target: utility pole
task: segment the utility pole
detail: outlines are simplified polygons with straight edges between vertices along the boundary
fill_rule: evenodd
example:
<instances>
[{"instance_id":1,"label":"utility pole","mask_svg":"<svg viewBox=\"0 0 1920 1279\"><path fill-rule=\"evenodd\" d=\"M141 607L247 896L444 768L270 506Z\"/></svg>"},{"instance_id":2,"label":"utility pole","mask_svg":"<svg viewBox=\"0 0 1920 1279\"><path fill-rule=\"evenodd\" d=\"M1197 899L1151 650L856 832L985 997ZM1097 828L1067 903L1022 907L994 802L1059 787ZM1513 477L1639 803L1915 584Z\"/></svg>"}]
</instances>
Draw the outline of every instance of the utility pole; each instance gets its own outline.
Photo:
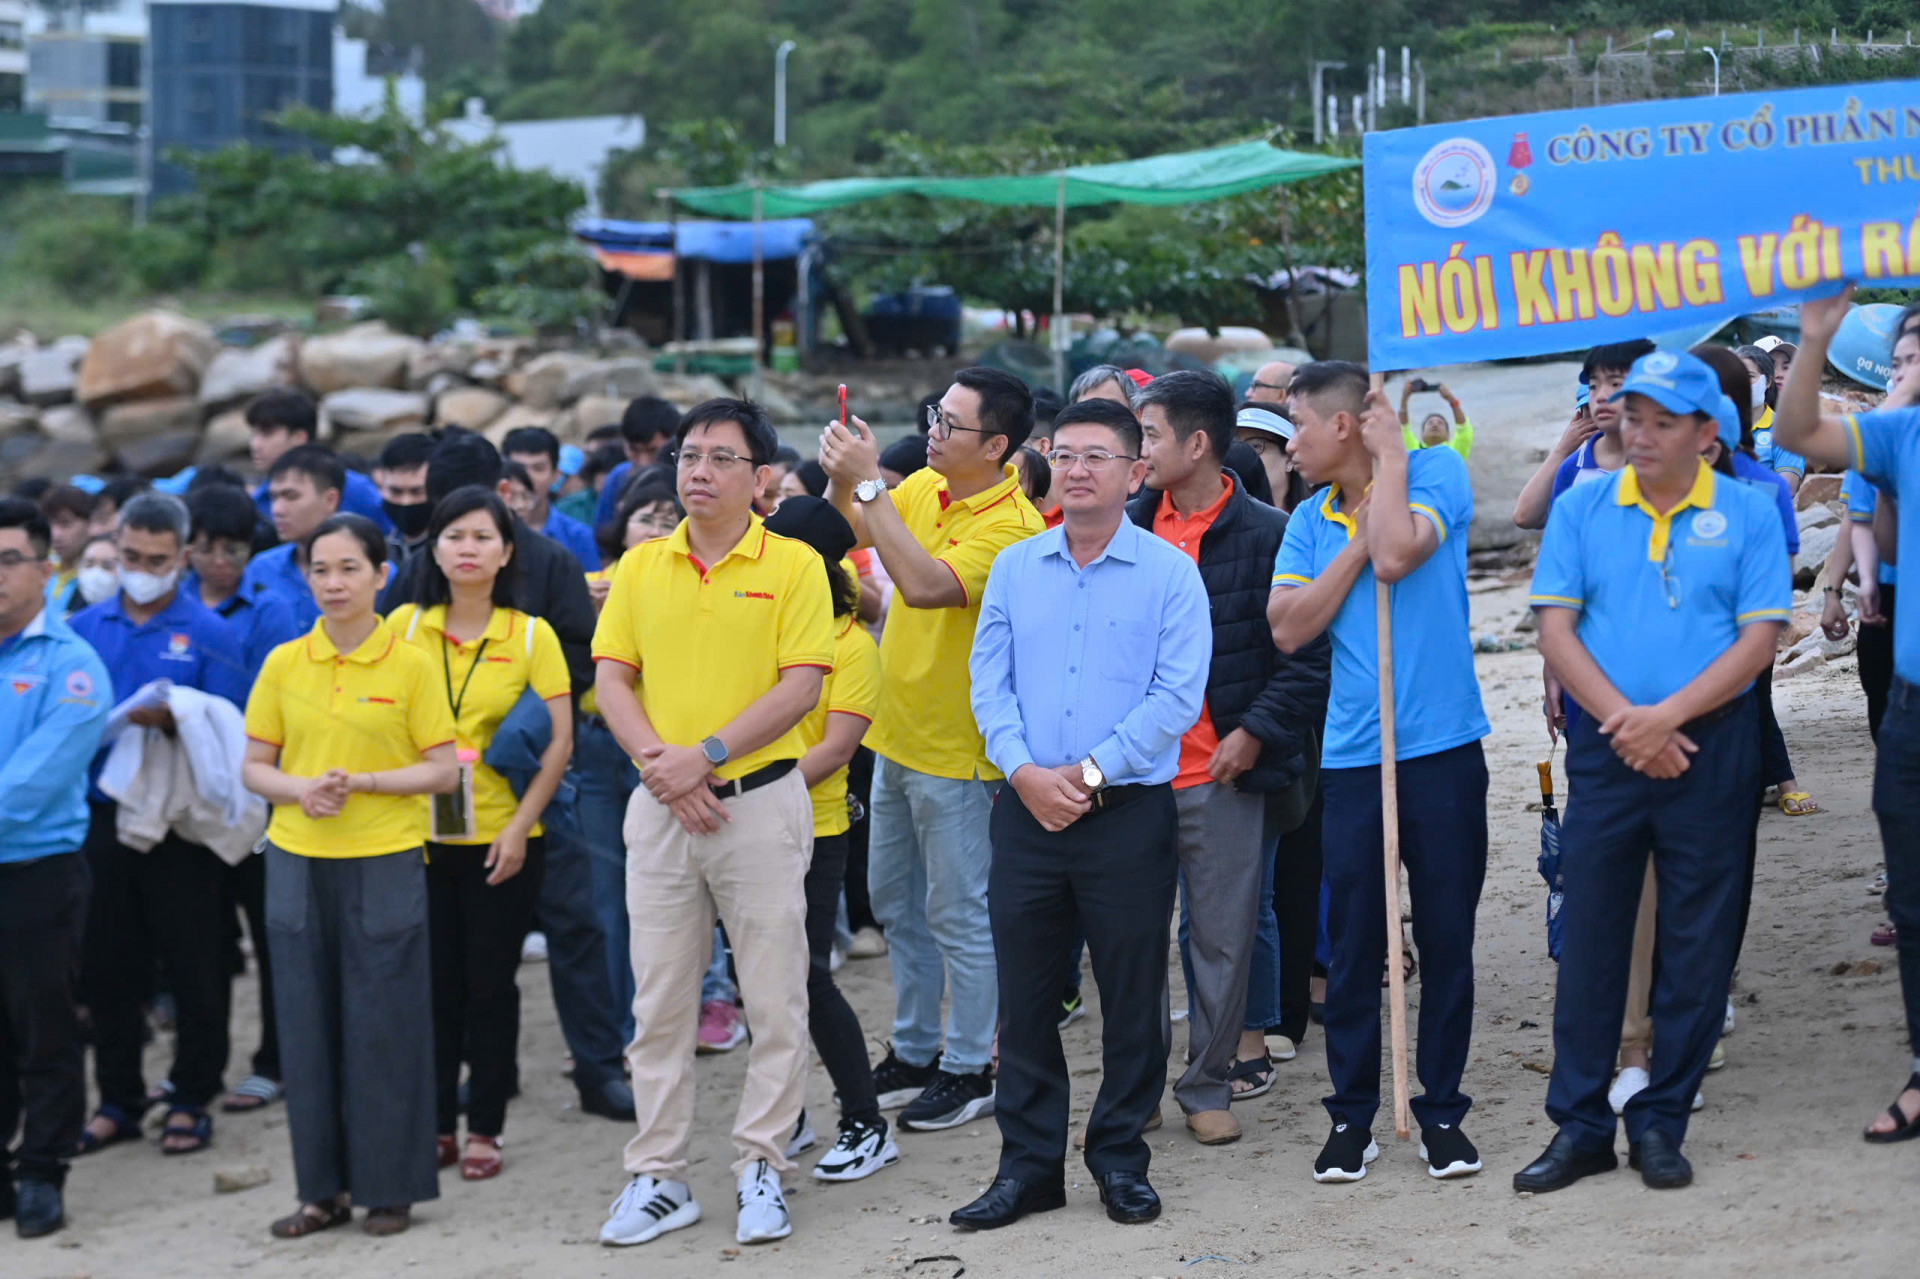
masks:
<instances>
[{"instance_id":1,"label":"utility pole","mask_svg":"<svg viewBox=\"0 0 1920 1279\"><path fill-rule=\"evenodd\" d=\"M780 43L776 50L775 85L774 91L775 99L774 146L778 148L786 146L786 106L787 58L796 47L796 42L790 39Z\"/></svg>"},{"instance_id":2,"label":"utility pole","mask_svg":"<svg viewBox=\"0 0 1920 1279\"><path fill-rule=\"evenodd\" d=\"M1312 91L1315 108L1314 142L1319 145L1329 136L1337 136L1337 105L1332 96L1323 92L1323 79L1325 71L1345 69L1346 63L1338 61L1314 61L1312 71Z\"/></svg>"}]
</instances>

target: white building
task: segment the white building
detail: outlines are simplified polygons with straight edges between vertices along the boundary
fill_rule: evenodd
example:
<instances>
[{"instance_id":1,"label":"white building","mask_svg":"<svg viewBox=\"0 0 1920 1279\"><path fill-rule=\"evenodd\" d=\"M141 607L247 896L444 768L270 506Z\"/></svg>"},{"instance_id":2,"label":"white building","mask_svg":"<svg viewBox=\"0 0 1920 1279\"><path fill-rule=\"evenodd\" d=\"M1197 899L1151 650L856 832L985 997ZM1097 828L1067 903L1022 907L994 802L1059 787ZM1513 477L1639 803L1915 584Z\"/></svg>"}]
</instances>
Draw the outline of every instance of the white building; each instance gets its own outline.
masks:
<instances>
[{"instance_id":1,"label":"white building","mask_svg":"<svg viewBox=\"0 0 1920 1279\"><path fill-rule=\"evenodd\" d=\"M383 66L376 52L371 63L368 41L348 38L336 25L333 43L333 112L339 115L357 115L380 110L384 103L388 82L393 82L401 113L418 124L424 117L425 97L424 82L418 72L417 51L402 60L386 59L395 65Z\"/></svg>"},{"instance_id":2,"label":"white building","mask_svg":"<svg viewBox=\"0 0 1920 1279\"><path fill-rule=\"evenodd\" d=\"M588 214L598 213L598 183L610 152L641 147L645 139L645 121L639 116L602 116L498 123L487 116L481 99L468 99L464 117L447 121L445 128L459 139L474 144L496 136L504 143L502 162L519 171L544 171L579 183L585 188Z\"/></svg>"}]
</instances>

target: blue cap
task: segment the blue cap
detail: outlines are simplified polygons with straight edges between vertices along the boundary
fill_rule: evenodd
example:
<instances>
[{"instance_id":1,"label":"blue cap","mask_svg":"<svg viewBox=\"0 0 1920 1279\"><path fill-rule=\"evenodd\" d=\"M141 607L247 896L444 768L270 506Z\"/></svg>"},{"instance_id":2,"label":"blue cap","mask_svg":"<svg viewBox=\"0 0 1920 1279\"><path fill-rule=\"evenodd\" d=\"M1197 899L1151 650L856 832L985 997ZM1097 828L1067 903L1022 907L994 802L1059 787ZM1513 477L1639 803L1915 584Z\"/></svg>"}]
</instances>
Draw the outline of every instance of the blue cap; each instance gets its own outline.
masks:
<instances>
[{"instance_id":1,"label":"blue cap","mask_svg":"<svg viewBox=\"0 0 1920 1279\"><path fill-rule=\"evenodd\" d=\"M584 451L578 445L566 444L559 449L558 468L560 474L570 477L576 475L584 465L585 459Z\"/></svg>"},{"instance_id":2,"label":"blue cap","mask_svg":"<svg viewBox=\"0 0 1920 1279\"><path fill-rule=\"evenodd\" d=\"M173 476L155 480L152 485L155 491L177 496L184 495L197 472L197 467L190 466Z\"/></svg>"},{"instance_id":3,"label":"blue cap","mask_svg":"<svg viewBox=\"0 0 1920 1279\"><path fill-rule=\"evenodd\" d=\"M1577 390L1575 402L1577 408L1586 407L1590 400L1590 388L1586 382L1582 381Z\"/></svg>"},{"instance_id":4,"label":"blue cap","mask_svg":"<svg viewBox=\"0 0 1920 1279\"><path fill-rule=\"evenodd\" d=\"M1730 453L1739 447L1742 435L1737 408L1729 397L1722 393L1719 398L1719 402L1712 415L1715 419L1718 427L1718 438L1725 449Z\"/></svg>"},{"instance_id":5,"label":"blue cap","mask_svg":"<svg viewBox=\"0 0 1920 1279\"><path fill-rule=\"evenodd\" d=\"M1616 401L1629 394L1645 395L1673 413L1695 413L1716 418L1719 404L1725 398L1716 373L1702 360L1684 352L1654 351L1636 360L1621 387L1610 399Z\"/></svg>"}]
</instances>

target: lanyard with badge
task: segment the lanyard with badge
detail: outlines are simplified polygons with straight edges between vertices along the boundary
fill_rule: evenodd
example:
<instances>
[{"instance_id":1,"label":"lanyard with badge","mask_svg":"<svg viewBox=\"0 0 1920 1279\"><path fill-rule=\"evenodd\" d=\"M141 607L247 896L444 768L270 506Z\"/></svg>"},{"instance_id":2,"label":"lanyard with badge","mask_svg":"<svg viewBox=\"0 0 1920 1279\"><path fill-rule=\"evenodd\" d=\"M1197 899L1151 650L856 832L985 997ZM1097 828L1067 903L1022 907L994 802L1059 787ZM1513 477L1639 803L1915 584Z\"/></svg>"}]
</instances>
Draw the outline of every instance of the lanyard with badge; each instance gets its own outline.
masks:
<instances>
[{"instance_id":1,"label":"lanyard with badge","mask_svg":"<svg viewBox=\"0 0 1920 1279\"><path fill-rule=\"evenodd\" d=\"M431 807L431 840L443 843L473 839L476 823L473 784L473 770L480 753L462 740L457 744L458 784L454 793L433 795ZM444 632L442 636L443 668L447 694L457 731L461 709L474 675L483 660L488 641L483 637L456 698L452 686L450 649Z\"/></svg>"}]
</instances>

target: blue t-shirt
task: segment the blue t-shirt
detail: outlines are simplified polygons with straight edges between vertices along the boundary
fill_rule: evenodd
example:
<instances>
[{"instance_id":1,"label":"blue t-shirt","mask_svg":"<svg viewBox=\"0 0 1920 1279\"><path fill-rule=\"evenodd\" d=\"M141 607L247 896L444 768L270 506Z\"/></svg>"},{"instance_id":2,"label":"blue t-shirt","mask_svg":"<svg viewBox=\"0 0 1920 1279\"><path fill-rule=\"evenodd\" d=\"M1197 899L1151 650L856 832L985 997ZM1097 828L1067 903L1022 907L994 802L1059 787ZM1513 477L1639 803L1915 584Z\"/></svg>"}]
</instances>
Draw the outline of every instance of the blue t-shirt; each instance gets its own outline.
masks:
<instances>
[{"instance_id":1,"label":"blue t-shirt","mask_svg":"<svg viewBox=\"0 0 1920 1279\"><path fill-rule=\"evenodd\" d=\"M1541 546L1530 595L1530 604L1578 611L1577 636L1615 688L1634 705L1653 705L1685 686L1735 642L1742 627L1759 622L1788 620L1792 601L1791 573L1775 504L1760 489L1719 476L1702 461L1693 489L1677 508L1660 517L1646 504L1631 466L1600 484L1584 485L1553 508Z\"/></svg>"},{"instance_id":2,"label":"blue t-shirt","mask_svg":"<svg viewBox=\"0 0 1920 1279\"><path fill-rule=\"evenodd\" d=\"M1595 435L1581 444L1571 456L1564 460L1556 472L1550 496L1550 503L1576 484L1603 478L1614 473L1606 470L1598 464L1595 453L1595 447L1601 436Z\"/></svg>"},{"instance_id":3,"label":"blue t-shirt","mask_svg":"<svg viewBox=\"0 0 1920 1279\"><path fill-rule=\"evenodd\" d=\"M565 547L579 560L584 570L594 572L601 568L601 559L593 533L585 524L550 507L549 517L544 527L539 530L543 535Z\"/></svg>"},{"instance_id":4,"label":"blue t-shirt","mask_svg":"<svg viewBox=\"0 0 1920 1279\"><path fill-rule=\"evenodd\" d=\"M1408 457L1409 506L1432 523L1440 540L1433 554L1407 577L1391 587L1397 759L1418 758L1479 740L1490 732L1475 674L1465 579L1467 533L1474 505L1465 462L1452 449L1425 449ZM1323 764L1327 768L1378 766L1380 759L1375 577L1369 564L1348 594L1329 628L1334 655ZM1276 558L1273 586L1300 587L1314 581L1351 539L1351 521L1339 509L1337 484L1295 510Z\"/></svg>"},{"instance_id":5,"label":"blue t-shirt","mask_svg":"<svg viewBox=\"0 0 1920 1279\"><path fill-rule=\"evenodd\" d=\"M286 604L297 635L310 630L321 613L296 557L297 544L288 542L254 556L245 571L238 591L251 597L264 593L274 593Z\"/></svg>"},{"instance_id":6,"label":"blue t-shirt","mask_svg":"<svg viewBox=\"0 0 1920 1279\"><path fill-rule=\"evenodd\" d=\"M1853 469L1897 501L1903 492L1920 492L1920 408L1898 408L1844 419ZM1894 672L1905 681L1920 683L1920 607L1897 610L1894 620ZM1896 549L1900 561L1911 562L1920 554L1920 519L1901 519Z\"/></svg>"},{"instance_id":7,"label":"blue t-shirt","mask_svg":"<svg viewBox=\"0 0 1920 1279\"><path fill-rule=\"evenodd\" d=\"M1781 519L1788 555L1796 555L1800 548L1800 537L1792 492L1784 478L1737 449L1730 455L1736 478L1774 500Z\"/></svg>"},{"instance_id":8,"label":"blue t-shirt","mask_svg":"<svg viewBox=\"0 0 1920 1279\"><path fill-rule=\"evenodd\" d=\"M621 491L632 472L632 463L623 461L617 465L608 473L598 496L594 516L594 527L600 527L616 516Z\"/></svg>"},{"instance_id":9,"label":"blue t-shirt","mask_svg":"<svg viewBox=\"0 0 1920 1279\"><path fill-rule=\"evenodd\" d=\"M1858 471L1849 470L1843 475L1841 495L1846 505L1848 522L1853 523L1872 524L1876 513L1878 492ZM1876 580L1883 586L1895 585L1897 580L1896 564L1877 563Z\"/></svg>"},{"instance_id":10,"label":"blue t-shirt","mask_svg":"<svg viewBox=\"0 0 1920 1279\"><path fill-rule=\"evenodd\" d=\"M344 513L358 514L372 520L384 534L392 531L392 525L383 508L380 491L368 476L350 469L346 473L345 488L341 495L339 510ZM256 506L262 517L271 523L271 504L268 483L263 481L254 491L253 496Z\"/></svg>"},{"instance_id":11,"label":"blue t-shirt","mask_svg":"<svg viewBox=\"0 0 1920 1279\"><path fill-rule=\"evenodd\" d=\"M241 644L249 691L267 655L275 647L304 633L294 621L291 606L277 593L263 589L247 590L243 585L224 601L210 607L214 613L227 621ZM201 598L197 575L190 572L181 581L180 590L197 600Z\"/></svg>"}]
</instances>

